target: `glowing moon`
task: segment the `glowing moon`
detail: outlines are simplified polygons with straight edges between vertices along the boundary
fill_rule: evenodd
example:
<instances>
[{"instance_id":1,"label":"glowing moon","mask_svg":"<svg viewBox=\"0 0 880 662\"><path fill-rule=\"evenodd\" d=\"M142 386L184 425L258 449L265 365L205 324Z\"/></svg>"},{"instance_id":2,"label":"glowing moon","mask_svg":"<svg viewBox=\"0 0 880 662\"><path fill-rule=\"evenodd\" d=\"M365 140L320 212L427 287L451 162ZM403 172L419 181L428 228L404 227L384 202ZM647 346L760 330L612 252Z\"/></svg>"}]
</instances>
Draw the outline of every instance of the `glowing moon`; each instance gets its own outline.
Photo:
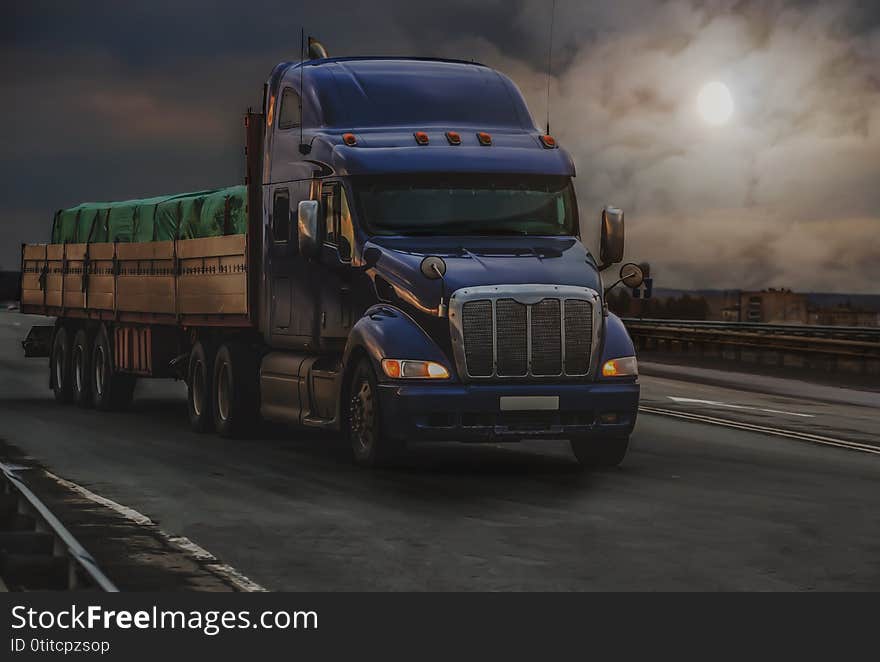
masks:
<instances>
[{"instance_id":1,"label":"glowing moon","mask_svg":"<svg viewBox=\"0 0 880 662\"><path fill-rule=\"evenodd\" d=\"M699 93L697 101L698 110L704 121L713 126L720 126L727 123L733 114L733 100L729 88L721 82L711 82L703 86Z\"/></svg>"}]
</instances>

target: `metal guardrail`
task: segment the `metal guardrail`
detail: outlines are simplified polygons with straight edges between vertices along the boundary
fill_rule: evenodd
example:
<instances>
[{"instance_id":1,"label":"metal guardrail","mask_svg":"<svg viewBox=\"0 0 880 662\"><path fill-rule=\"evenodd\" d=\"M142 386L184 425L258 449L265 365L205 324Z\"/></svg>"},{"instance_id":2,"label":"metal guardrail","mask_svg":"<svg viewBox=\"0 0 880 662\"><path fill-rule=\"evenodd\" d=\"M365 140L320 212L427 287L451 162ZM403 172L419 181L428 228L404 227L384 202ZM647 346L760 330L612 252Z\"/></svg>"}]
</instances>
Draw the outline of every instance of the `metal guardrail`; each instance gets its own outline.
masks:
<instances>
[{"instance_id":1,"label":"metal guardrail","mask_svg":"<svg viewBox=\"0 0 880 662\"><path fill-rule=\"evenodd\" d=\"M3 478L2 494L9 509L4 515L8 525L0 534L0 574L8 587L12 589L100 590L107 592L118 592L116 586L100 569L92 556L16 474L18 467L0 462L0 474Z\"/></svg>"},{"instance_id":2,"label":"metal guardrail","mask_svg":"<svg viewBox=\"0 0 880 662\"><path fill-rule=\"evenodd\" d=\"M762 323L689 320L653 319L641 318L622 318L626 326L645 325L682 328L727 330L734 331L748 331L765 334L780 334L797 336L822 337L855 340L875 340L880 341L880 327L821 326L817 325L789 324L772 324Z\"/></svg>"},{"instance_id":3,"label":"metal guardrail","mask_svg":"<svg viewBox=\"0 0 880 662\"><path fill-rule=\"evenodd\" d=\"M785 355L796 355L807 358L814 357L835 362L839 359L860 362L863 372L870 372L874 363L880 362L880 329L872 328L758 324L753 323L642 319L628 318L623 321L640 350L660 349L688 350L692 345L702 351L711 346L722 351L728 347L738 353L744 350L759 352L770 351L778 356L778 363L783 364Z\"/></svg>"}]
</instances>

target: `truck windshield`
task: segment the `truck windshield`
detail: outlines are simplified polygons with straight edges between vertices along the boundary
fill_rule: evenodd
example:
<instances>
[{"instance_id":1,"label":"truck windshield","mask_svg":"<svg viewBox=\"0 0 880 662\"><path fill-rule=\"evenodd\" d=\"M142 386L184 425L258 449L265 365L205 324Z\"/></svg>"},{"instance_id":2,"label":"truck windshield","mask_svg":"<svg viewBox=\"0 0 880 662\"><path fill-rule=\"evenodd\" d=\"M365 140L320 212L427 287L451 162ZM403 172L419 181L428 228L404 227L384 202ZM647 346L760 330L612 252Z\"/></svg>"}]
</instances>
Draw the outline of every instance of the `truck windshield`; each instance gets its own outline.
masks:
<instances>
[{"instance_id":1,"label":"truck windshield","mask_svg":"<svg viewBox=\"0 0 880 662\"><path fill-rule=\"evenodd\" d=\"M578 226L571 181L568 177L556 176L501 177L489 175L447 176L432 175L413 177L359 177L354 185L364 227L372 235L576 235Z\"/></svg>"}]
</instances>

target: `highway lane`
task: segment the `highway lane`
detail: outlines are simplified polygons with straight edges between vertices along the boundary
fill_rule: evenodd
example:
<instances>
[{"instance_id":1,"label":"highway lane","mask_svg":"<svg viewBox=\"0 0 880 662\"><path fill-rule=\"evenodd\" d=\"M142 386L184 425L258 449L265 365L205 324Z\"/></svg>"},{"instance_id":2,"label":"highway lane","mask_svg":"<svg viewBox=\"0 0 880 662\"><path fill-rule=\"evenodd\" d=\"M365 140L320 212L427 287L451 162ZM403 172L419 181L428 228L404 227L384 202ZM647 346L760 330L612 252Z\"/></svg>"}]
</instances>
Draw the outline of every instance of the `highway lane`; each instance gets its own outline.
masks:
<instances>
[{"instance_id":1,"label":"highway lane","mask_svg":"<svg viewBox=\"0 0 880 662\"><path fill-rule=\"evenodd\" d=\"M579 473L564 443L493 446L436 445L415 448L398 469L370 473L351 466L332 437L293 430L276 430L249 441L231 441L192 433L187 429L182 385L158 382L141 384L132 412L108 415L55 405L46 386L46 361L22 359L18 342L32 321L14 313L0 313L0 437L46 463L55 473L150 516L168 533L186 536L267 588L294 590L497 590L726 589L771 590L880 589L880 457L658 416L640 416L630 453L621 469L593 474ZM772 402L758 393L664 378L644 377L647 397L685 397L778 409L804 402ZM829 416L845 417L848 405L827 403ZM868 433L876 410L860 406ZM731 415L752 416L745 410L730 409Z\"/></svg>"}]
</instances>

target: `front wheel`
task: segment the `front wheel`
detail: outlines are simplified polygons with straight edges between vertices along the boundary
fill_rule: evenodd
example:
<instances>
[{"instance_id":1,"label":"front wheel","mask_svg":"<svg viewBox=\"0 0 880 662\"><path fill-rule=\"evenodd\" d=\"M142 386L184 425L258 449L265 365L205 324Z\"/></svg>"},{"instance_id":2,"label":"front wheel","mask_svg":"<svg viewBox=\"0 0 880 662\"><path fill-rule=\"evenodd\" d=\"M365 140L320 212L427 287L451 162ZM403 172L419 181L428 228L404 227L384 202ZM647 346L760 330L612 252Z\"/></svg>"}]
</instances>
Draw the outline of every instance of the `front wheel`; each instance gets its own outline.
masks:
<instances>
[{"instance_id":1,"label":"front wheel","mask_svg":"<svg viewBox=\"0 0 880 662\"><path fill-rule=\"evenodd\" d=\"M570 440L571 449L582 468L589 469L613 468L621 464L628 450L629 435L612 437L594 436L579 437Z\"/></svg>"},{"instance_id":2,"label":"front wheel","mask_svg":"<svg viewBox=\"0 0 880 662\"><path fill-rule=\"evenodd\" d=\"M355 462L363 466L376 467L387 465L402 451L402 444L384 435L382 429L379 397L376 376L369 359L363 358L356 366L351 376L348 389L348 404L346 420L348 436Z\"/></svg>"}]
</instances>

